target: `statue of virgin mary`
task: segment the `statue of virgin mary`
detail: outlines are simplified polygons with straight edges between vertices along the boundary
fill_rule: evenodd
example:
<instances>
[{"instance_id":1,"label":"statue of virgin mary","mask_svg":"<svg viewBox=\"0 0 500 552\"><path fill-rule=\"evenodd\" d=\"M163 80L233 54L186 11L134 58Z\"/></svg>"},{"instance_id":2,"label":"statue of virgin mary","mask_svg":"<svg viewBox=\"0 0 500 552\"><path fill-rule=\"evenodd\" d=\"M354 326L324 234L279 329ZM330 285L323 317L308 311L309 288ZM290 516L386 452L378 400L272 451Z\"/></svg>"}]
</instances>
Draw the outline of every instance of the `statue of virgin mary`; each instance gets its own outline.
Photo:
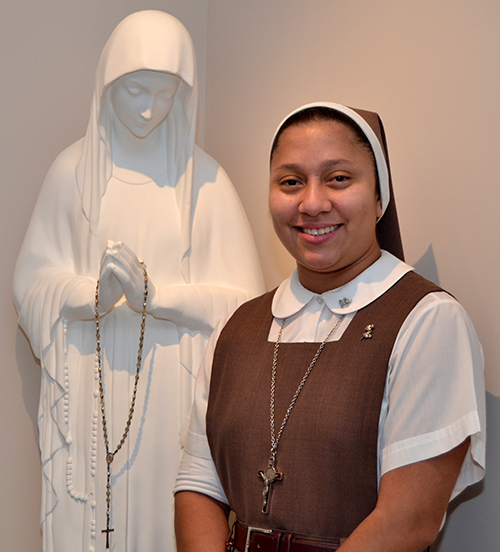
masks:
<instances>
[{"instance_id":1,"label":"statue of virgin mary","mask_svg":"<svg viewBox=\"0 0 500 552\"><path fill-rule=\"evenodd\" d=\"M161 11L144 11L130 15L119 24L105 46L98 65L89 123L85 137L60 153L45 178L17 263L14 281L14 298L20 321L41 364L42 376L38 423L43 474L42 521L44 552L105 550L153 552L174 550L172 491L180 457L179 430L191 404L193 384L204 347L218 320L245 300L263 292L263 282L255 246L243 208L224 170L195 144L197 95L195 51L189 33L177 19ZM107 463L100 410L104 410L110 449L114 451L131 416L130 432L111 462L109 525L106 514ZM147 268L148 290L142 359L135 408L131 408L138 354L144 286L143 261ZM101 358L101 376L96 358L95 294L98 278Z\"/></svg>"}]
</instances>

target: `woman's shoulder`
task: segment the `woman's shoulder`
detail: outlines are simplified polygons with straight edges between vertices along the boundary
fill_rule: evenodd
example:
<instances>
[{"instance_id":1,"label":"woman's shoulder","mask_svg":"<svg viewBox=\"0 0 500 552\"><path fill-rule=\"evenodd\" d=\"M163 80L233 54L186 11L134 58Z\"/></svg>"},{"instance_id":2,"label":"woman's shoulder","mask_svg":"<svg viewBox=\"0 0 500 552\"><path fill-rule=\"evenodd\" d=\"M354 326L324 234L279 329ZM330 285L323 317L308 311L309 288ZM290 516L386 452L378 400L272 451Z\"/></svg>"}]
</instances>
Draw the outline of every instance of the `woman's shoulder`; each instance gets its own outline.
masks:
<instances>
[{"instance_id":1,"label":"woman's shoulder","mask_svg":"<svg viewBox=\"0 0 500 552\"><path fill-rule=\"evenodd\" d=\"M474 347L480 348L476 332L472 320L462 304L451 294L443 290L436 290L422 297L409 314L400 330L399 340L415 340L415 335L419 335L419 340L426 343L425 347L430 347L431 342L436 342L437 346L444 346L445 341L452 348L459 344L474 343Z\"/></svg>"},{"instance_id":2,"label":"woman's shoulder","mask_svg":"<svg viewBox=\"0 0 500 552\"><path fill-rule=\"evenodd\" d=\"M449 327L453 320L462 320L470 322L470 317L462 304L450 293L442 289L438 289L426 295L419 301L414 310L413 314L415 317L430 318L437 320L441 319L445 323L445 327Z\"/></svg>"}]
</instances>

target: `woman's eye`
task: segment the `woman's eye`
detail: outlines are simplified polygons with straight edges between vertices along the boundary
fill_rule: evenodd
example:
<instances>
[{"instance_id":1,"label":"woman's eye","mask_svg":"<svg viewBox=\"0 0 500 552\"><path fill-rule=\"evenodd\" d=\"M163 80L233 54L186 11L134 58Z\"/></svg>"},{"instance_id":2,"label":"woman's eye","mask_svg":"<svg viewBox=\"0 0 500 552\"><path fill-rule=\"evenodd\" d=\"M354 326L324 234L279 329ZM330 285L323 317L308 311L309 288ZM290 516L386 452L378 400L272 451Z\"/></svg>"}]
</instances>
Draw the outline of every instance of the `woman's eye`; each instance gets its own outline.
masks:
<instances>
[{"instance_id":1,"label":"woman's eye","mask_svg":"<svg viewBox=\"0 0 500 552\"><path fill-rule=\"evenodd\" d=\"M294 179L288 179L281 182L282 185L288 187L294 187L299 185L300 183L300 182Z\"/></svg>"},{"instance_id":2,"label":"woman's eye","mask_svg":"<svg viewBox=\"0 0 500 552\"><path fill-rule=\"evenodd\" d=\"M329 182L332 182L336 184L343 184L348 182L349 181L349 177L346 175L336 175L328 179Z\"/></svg>"}]
</instances>

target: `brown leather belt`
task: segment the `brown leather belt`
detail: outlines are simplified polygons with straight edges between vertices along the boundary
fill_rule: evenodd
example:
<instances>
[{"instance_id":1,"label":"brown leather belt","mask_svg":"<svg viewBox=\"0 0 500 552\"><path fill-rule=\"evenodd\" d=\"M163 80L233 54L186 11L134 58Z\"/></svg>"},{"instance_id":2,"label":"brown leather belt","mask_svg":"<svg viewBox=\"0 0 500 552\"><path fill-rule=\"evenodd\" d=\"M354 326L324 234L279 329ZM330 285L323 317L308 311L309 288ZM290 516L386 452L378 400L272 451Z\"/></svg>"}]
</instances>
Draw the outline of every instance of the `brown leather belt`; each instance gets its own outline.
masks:
<instances>
[{"instance_id":1,"label":"brown leather belt","mask_svg":"<svg viewBox=\"0 0 500 552\"><path fill-rule=\"evenodd\" d=\"M232 539L229 541L227 549L232 551L234 546L238 552L326 552L336 551L346 539L335 539L327 541L302 536L275 530L252 527L249 527L236 521L233 530Z\"/></svg>"},{"instance_id":2,"label":"brown leather belt","mask_svg":"<svg viewBox=\"0 0 500 552\"><path fill-rule=\"evenodd\" d=\"M327 541L302 536L275 530L253 527L249 527L236 521L229 541L226 546L227 551L237 550L239 552L328 552L335 551L345 542L346 538L335 539ZM430 552L429 546L424 552Z\"/></svg>"}]
</instances>

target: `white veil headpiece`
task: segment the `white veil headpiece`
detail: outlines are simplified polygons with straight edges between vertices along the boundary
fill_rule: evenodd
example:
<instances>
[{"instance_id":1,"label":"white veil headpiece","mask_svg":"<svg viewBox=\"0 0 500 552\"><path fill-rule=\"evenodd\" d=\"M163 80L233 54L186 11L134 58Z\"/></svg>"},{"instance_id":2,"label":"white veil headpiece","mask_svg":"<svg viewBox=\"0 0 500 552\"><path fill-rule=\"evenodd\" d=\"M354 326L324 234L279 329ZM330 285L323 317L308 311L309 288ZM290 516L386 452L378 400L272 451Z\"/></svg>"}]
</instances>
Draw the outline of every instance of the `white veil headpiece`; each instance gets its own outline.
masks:
<instances>
[{"instance_id":1,"label":"white veil headpiece","mask_svg":"<svg viewBox=\"0 0 500 552\"><path fill-rule=\"evenodd\" d=\"M323 101L306 104L294 110L285 117L278 126L273 138L271 148L273 148L276 137L285 122L296 113L312 108L322 107L343 113L354 121L367 138L373 151L378 178L379 188L382 210L382 214L377 223L377 235L380 246L404 261L404 255L391 176L388 151L384 128L381 120L377 113L359 109L354 109L341 104Z\"/></svg>"},{"instance_id":2,"label":"white veil headpiece","mask_svg":"<svg viewBox=\"0 0 500 552\"><path fill-rule=\"evenodd\" d=\"M358 112L344 105L331 102L314 102L302 106L294 110L285 117L278 126L272 141L273 145L278 132L286 121L294 114L310 108L323 107L338 111L346 115L354 121L361 129L369 141L372 148L379 180L381 205L383 214L388 206L390 198L389 171L387 163L382 145L371 126L368 123Z\"/></svg>"},{"instance_id":3,"label":"white veil headpiece","mask_svg":"<svg viewBox=\"0 0 500 552\"><path fill-rule=\"evenodd\" d=\"M129 15L114 30L103 49L97 68L89 122L83 145L82 154L76 170L76 181L81 196L83 213L88 220L91 233L96 234L100 219L101 201L112 173L112 161L110 145L110 135L114 112L105 93L111 84L124 75L135 71L146 70L166 72L178 76L181 80L171 111L160 127L165 134L167 175L169 183L175 186L181 221L181 271L186 281L190 282L189 256L191 245L192 193L193 183L193 162L195 143L197 108L196 58L193 43L187 30L176 18L164 12L152 10L145 10Z\"/></svg>"}]
</instances>

